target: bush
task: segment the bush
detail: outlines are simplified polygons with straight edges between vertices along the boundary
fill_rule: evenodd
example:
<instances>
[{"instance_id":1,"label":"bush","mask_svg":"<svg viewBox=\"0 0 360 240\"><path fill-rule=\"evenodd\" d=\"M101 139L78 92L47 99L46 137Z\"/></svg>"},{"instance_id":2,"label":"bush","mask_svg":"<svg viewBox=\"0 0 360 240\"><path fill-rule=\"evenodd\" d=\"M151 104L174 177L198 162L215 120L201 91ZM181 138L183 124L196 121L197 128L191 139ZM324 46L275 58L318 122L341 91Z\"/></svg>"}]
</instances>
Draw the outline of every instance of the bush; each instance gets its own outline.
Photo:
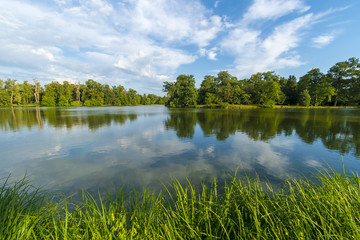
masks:
<instances>
[{"instance_id":1,"label":"bush","mask_svg":"<svg viewBox=\"0 0 360 240\"><path fill-rule=\"evenodd\" d=\"M229 103L224 102L226 103L223 102L219 103L219 106L218 104L219 108L224 109L228 109L229 107Z\"/></svg>"},{"instance_id":2,"label":"bush","mask_svg":"<svg viewBox=\"0 0 360 240\"><path fill-rule=\"evenodd\" d=\"M51 107L56 106L56 104L55 97L46 95L42 98L41 105L43 106L47 106Z\"/></svg>"},{"instance_id":3,"label":"bush","mask_svg":"<svg viewBox=\"0 0 360 240\"><path fill-rule=\"evenodd\" d=\"M73 103L72 101L70 105L73 106L82 106L82 102L80 101L73 101Z\"/></svg>"}]
</instances>

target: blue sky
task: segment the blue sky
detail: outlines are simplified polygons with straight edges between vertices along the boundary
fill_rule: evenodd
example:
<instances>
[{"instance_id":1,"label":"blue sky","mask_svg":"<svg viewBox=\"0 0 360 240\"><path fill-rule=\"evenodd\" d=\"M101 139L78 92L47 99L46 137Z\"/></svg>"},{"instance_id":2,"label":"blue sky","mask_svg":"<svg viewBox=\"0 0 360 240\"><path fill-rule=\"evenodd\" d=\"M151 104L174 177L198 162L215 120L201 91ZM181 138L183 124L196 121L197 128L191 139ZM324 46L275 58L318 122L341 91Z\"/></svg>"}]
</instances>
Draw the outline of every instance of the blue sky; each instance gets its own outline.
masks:
<instances>
[{"instance_id":1,"label":"blue sky","mask_svg":"<svg viewBox=\"0 0 360 240\"><path fill-rule=\"evenodd\" d=\"M20 81L37 79L43 84L55 81L85 82L89 78L112 85L122 85L136 90L140 93L152 93L163 95L162 88L163 81L172 81L180 74L194 74L198 87L205 75L215 75L222 70L226 70L240 79L248 77L257 72L274 71L279 75L286 77L291 74L300 77L313 68L318 67L324 73L337 62L360 56L360 2L355 0L326 0L319 1L297 0L58 0L0 0L0 79L12 78Z\"/></svg>"}]
</instances>

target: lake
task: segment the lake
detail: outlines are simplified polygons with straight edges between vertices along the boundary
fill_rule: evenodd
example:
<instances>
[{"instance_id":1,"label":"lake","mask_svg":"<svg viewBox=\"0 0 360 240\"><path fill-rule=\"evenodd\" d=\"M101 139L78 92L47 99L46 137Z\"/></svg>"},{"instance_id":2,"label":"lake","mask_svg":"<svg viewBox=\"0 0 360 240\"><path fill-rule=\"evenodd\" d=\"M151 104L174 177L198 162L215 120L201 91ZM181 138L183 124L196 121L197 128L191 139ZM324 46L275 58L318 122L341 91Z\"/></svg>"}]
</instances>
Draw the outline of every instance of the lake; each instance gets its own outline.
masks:
<instances>
[{"instance_id":1,"label":"lake","mask_svg":"<svg viewBox=\"0 0 360 240\"><path fill-rule=\"evenodd\" d=\"M0 176L4 179L10 175L13 180L28 174L36 186L51 183L47 188L61 189L67 193L74 193L85 189L91 192L96 192L100 189L112 190L117 186L125 185L137 189L147 186L156 190L174 177L184 182L188 178L193 184L210 183L215 177L220 180L239 169L238 174L248 174L252 177L256 172L263 179L267 179L272 183L279 183L289 176L296 177L307 176L317 168L330 166L341 171L343 163L347 172L358 172L360 168L360 109L276 109L222 110L169 109L162 106L134 106L136 107L50 108L29 107L25 108L0 108Z\"/></svg>"}]
</instances>

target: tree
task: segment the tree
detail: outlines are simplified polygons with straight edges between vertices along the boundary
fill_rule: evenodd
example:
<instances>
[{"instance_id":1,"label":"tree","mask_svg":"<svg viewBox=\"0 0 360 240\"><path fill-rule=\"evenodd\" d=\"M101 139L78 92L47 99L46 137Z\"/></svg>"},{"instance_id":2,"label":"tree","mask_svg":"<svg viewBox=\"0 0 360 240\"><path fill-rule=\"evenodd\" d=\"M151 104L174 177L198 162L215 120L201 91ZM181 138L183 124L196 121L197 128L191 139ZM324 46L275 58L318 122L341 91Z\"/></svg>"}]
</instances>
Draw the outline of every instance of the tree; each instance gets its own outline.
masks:
<instances>
[{"instance_id":1,"label":"tree","mask_svg":"<svg viewBox=\"0 0 360 240\"><path fill-rule=\"evenodd\" d=\"M331 79L332 85L334 88L334 107L340 102L342 104L348 104L351 100L351 88L354 84L354 80L355 82L357 78L358 80L360 67L359 59L355 58L351 58L346 61L336 63L336 64L329 69L328 74Z\"/></svg>"},{"instance_id":2,"label":"tree","mask_svg":"<svg viewBox=\"0 0 360 240\"><path fill-rule=\"evenodd\" d=\"M21 104L22 100L20 88L20 84L16 83L14 86L13 98L13 102L17 104Z\"/></svg>"},{"instance_id":3,"label":"tree","mask_svg":"<svg viewBox=\"0 0 360 240\"><path fill-rule=\"evenodd\" d=\"M303 106L309 106L311 101L311 98L307 89L303 90L300 94L299 99L299 104Z\"/></svg>"},{"instance_id":4,"label":"tree","mask_svg":"<svg viewBox=\"0 0 360 240\"><path fill-rule=\"evenodd\" d=\"M58 106L69 106L72 101L73 101L73 96L72 98L74 86L67 81L64 81L63 84L59 84L58 86L57 103Z\"/></svg>"},{"instance_id":5,"label":"tree","mask_svg":"<svg viewBox=\"0 0 360 240\"><path fill-rule=\"evenodd\" d=\"M48 94L45 94L42 99L41 104L41 105L45 106L49 106L50 107L56 106L56 102L55 97Z\"/></svg>"},{"instance_id":6,"label":"tree","mask_svg":"<svg viewBox=\"0 0 360 240\"><path fill-rule=\"evenodd\" d=\"M23 104L28 104L32 102L33 92L33 86L26 81L25 81L21 84L20 85L20 89L22 101Z\"/></svg>"},{"instance_id":7,"label":"tree","mask_svg":"<svg viewBox=\"0 0 360 240\"><path fill-rule=\"evenodd\" d=\"M85 99L84 105L87 106L102 106L104 102L104 90L103 92L104 87L99 83L91 79L90 79L85 82L86 86Z\"/></svg>"},{"instance_id":8,"label":"tree","mask_svg":"<svg viewBox=\"0 0 360 240\"><path fill-rule=\"evenodd\" d=\"M46 106L56 106L58 101L59 85L61 85L57 82L52 82L46 85L45 84L45 89L44 94L42 98L41 105Z\"/></svg>"},{"instance_id":9,"label":"tree","mask_svg":"<svg viewBox=\"0 0 360 240\"><path fill-rule=\"evenodd\" d=\"M285 99L284 104L289 105L296 105L296 104L298 100L298 85L296 81L296 77L293 75L291 75L287 78L289 79L283 78L280 79L281 90L285 95Z\"/></svg>"},{"instance_id":10,"label":"tree","mask_svg":"<svg viewBox=\"0 0 360 240\"><path fill-rule=\"evenodd\" d=\"M14 94L16 82L16 80L8 79L5 82L5 91L6 89L10 96L10 102L11 106L13 104Z\"/></svg>"},{"instance_id":11,"label":"tree","mask_svg":"<svg viewBox=\"0 0 360 240\"><path fill-rule=\"evenodd\" d=\"M34 86L34 91L35 103L38 104L39 104L40 100L40 83L36 80L34 80L35 85Z\"/></svg>"},{"instance_id":12,"label":"tree","mask_svg":"<svg viewBox=\"0 0 360 240\"><path fill-rule=\"evenodd\" d=\"M226 71L221 71L218 73L218 77L214 81L218 83L217 91L216 92L222 102L232 103L232 99L234 94L233 87L233 86L237 84L237 78L233 76Z\"/></svg>"},{"instance_id":13,"label":"tree","mask_svg":"<svg viewBox=\"0 0 360 240\"><path fill-rule=\"evenodd\" d=\"M58 100L57 106L69 106L70 104L68 99L64 95L60 94Z\"/></svg>"},{"instance_id":14,"label":"tree","mask_svg":"<svg viewBox=\"0 0 360 240\"><path fill-rule=\"evenodd\" d=\"M315 68L311 70L308 73L301 77L300 78L298 85L299 85L299 89L301 92L307 89L309 94L311 97L311 104L315 106L321 105L324 101L326 98L328 102L334 94L334 89L331 84L331 82L327 75L325 75L321 73L319 68Z\"/></svg>"},{"instance_id":15,"label":"tree","mask_svg":"<svg viewBox=\"0 0 360 240\"><path fill-rule=\"evenodd\" d=\"M168 93L167 94L169 98L165 105L167 106L174 107L183 107L192 106L196 105L198 93L195 87L195 80L193 75L188 75L182 74L178 76L176 81L172 82L164 82L164 91Z\"/></svg>"},{"instance_id":16,"label":"tree","mask_svg":"<svg viewBox=\"0 0 360 240\"><path fill-rule=\"evenodd\" d=\"M126 95L127 102L128 104L126 105L139 105L141 101L141 96L139 95L138 94L136 90L130 88L127 92Z\"/></svg>"},{"instance_id":17,"label":"tree","mask_svg":"<svg viewBox=\"0 0 360 240\"><path fill-rule=\"evenodd\" d=\"M81 84L80 83L76 85L76 101L80 102L81 100L81 93L80 88L81 90Z\"/></svg>"},{"instance_id":18,"label":"tree","mask_svg":"<svg viewBox=\"0 0 360 240\"><path fill-rule=\"evenodd\" d=\"M207 104L218 103L221 101L220 100L216 95L217 87L217 83L215 77L210 75L206 75L204 78L204 79L201 84L198 95L198 103L201 104Z\"/></svg>"},{"instance_id":19,"label":"tree","mask_svg":"<svg viewBox=\"0 0 360 240\"><path fill-rule=\"evenodd\" d=\"M149 98L150 104L160 104L159 102L161 99L162 98L154 94L149 94L148 93L147 98Z\"/></svg>"},{"instance_id":20,"label":"tree","mask_svg":"<svg viewBox=\"0 0 360 240\"><path fill-rule=\"evenodd\" d=\"M233 83L231 87L232 87L232 92L231 103L236 104L249 104L250 102L250 95L246 93L243 86L243 82L237 81Z\"/></svg>"},{"instance_id":21,"label":"tree","mask_svg":"<svg viewBox=\"0 0 360 240\"><path fill-rule=\"evenodd\" d=\"M113 91L115 95L114 105L120 106L123 105L127 105L126 102L126 91L124 87L120 85L115 87L113 87Z\"/></svg>"},{"instance_id":22,"label":"tree","mask_svg":"<svg viewBox=\"0 0 360 240\"><path fill-rule=\"evenodd\" d=\"M113 105L115 97L115 94L108 84L105 84L104 87L104 104L107 105Z\"/></svg>"},{"instance_id":23,"label":"tree","mask_svg":"<svg viewBox=\"0 0 360 240\"><path fill-rule=\"evenodd\" d=\"M281 103L280 101L282 98L282 94L279 83L274 81L265 81L260 85L259 92L259 102L260 106L265 107L271 108L275 106L276 103Z\"/></svg>"},{"instance_id":24,"label":"tree","mask_svg":"<svg viewBox=\"0 0 360 240\"><path fill-rule=\"evenodd\" d=\"M1 88L0 89L0 106L10 106L10 97L6 91Z\"/></svg>"},{"instance_id":25,"label":"tree","mask_svg":"<svg viewBox=\"0 0 360 240\"><path fill-rule=\"evenodd\" d=\"M141 102L139 102L143 105L150 105L151 103L151 99L145 94L144 93L141 97Z\"/></svg>"},{"instance_id":26,"label":"tree","mask_svg":"<svg viewBox=\"0 0 360 240\"><path fill-rule=\"evenodd\" d=\"M250 91L250 97L253 103L258 104L263 107L272 107L276 104L280 104L284 102L285 96L281 89L279 81L279 77L272 72L261 73L253 74L249 80L245 83Z\"/></svg>"}]
</instances>

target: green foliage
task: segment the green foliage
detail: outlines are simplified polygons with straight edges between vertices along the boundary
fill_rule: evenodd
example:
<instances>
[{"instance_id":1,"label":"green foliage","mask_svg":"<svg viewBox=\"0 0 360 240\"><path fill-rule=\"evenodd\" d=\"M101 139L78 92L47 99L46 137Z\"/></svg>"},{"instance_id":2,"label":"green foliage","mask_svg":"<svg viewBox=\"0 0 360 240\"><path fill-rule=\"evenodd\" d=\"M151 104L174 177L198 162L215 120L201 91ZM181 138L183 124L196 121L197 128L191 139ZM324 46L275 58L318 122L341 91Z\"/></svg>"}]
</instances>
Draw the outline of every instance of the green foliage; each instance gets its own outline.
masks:
<instances>
[{"instance_id":1,"label":"green foliage","mask_svg":"<svg viewBox=\"0 0 360 240\"><path fill-rule=\"evenodd\" d=\"M114 104L115 94L113 90L112 90L108 84L105 84L104 87L104 104L107 105L112 105Z\"/></svg>"},{"instance_id":2,"label":"green foliage","mask_svg":"<svg viewBox=\"0 0 360 240\"><path fill-rule=\"evenodd\" d=\"M306 89L307 89L309 94L311 97L311 103L309 104L316 106L320 105L326 101L324 100L330 101L332 96L334 95L334 90L336 90L332 87L330 79L325 75L321 73L319 68L315 68L311 70L306 74L300 78L299 83L298 82L300 92L302 92Z\"/></svg>"},{"instance_id":3,"label":"green foliage","mask_svg":"<svg viewBox=\"0 0 360 240\"><path fill-rule=\"evenodd\" d=\"M82 106L82 102L80 101L74 101L69 104L72 106Z\"/></svg>"},{"instance_id":4,"label":"green foliage","mask_svg":"<svg viewBox=\"0 0 360 240\"><path fill-rule=\"evenodd\" d=\"M103 104L103 102L101 98L99 99L94 98L87 100L84 102L84 106L89 106L87 107L96 106L102 106Z\"/></svg>"},{"instance_id":5,"label":"green foliage","mask_svg":"<svg viewBox=\"0 0 360 240\"><path fill-rule=\"evenodd\" d=\"M29 104L33 102L34 100L34 94L32 88L33 90L33 86L26 81L24 81L20 86L20 90L21 94L22 104Z\"/></svg>"},{"instance_id":6,"label":"green foliage","mask_svg":"<svg viewBox=\"0 0 360 240\"><path fill-rule=\"evenodd\" d=\"M56 105L61 106L68 106L70 105L68 100L64 95L60 95L59 97L58 104Z\"/></svg>"},{"instance_id":7,"label":"green foliage","mask_svg":"<svg viewBox=\"0 0 360 240\"><path fill-rule=\"evenodd\" d=\"M258 104L262 107L272 108L275 104L283 102L285 97L281 90L280 84L279 81L279 77L272 72L268 72L264 73L258 73L253 75L250 79L250 84L251 82L256 90L253 94L252 99Z\"/></svg>"},{"instance_id":8,"label":"green foliage","mask_svg":"<svg viewBox=\"0 0 360 240\"><path fill-rule=\"evenodd\" d=\"M205 104L218 103L217 94L216 96L217 83L214 76L205 75L204 80L203 80L200 87L198 97L198 103L201 104Z\"/></svg>"},{"instance_id":9,"label":"green foliage","mask_svg":"<svg viewBox=\"0 0 360 240\"><path fill-rule=\"evenodd\" d=\"M91 79L90 79L85 82L86 86L85 99L84 106L102 106L104 103L104 86L103 86L99 83Z\"/></svg>"},{"instance_id":10,"label":"green foliage","mask_svg":"<svg viewBox=\"0 0 360 240\"><path fill-rule=\"evenodd\" d=\"M331 80L332 84L334 88L334 107L339 103L344 105L349 102L352 103L357 102L359 94L351 95L355 92L352 91L357 88L357 82L359 81L360 71L360 66L359 59L355 58L351 58L346 61L336 63L336 64L329 69L328 74Z\"/></svg>"},{"instance_id":11,"label":"green foliage","mask_svg":"<svg viewBox=\"0 0 360 240\"><path fill-rule=\"evenodd\" d=\"M219 108L224 109L228 109L229 107L229 103L224 103L222 102L218 104Z\"/></svg>"},{"instance_id":12,"label":"green foliage","mask_svg":"<svg viewBox=\"0 0 360 240\"><path fill-rule=\"evenodd\" d=\"M217 77L211 76L206 76L201 84L199 91L199 97L198 101L200 104L204 104L208 105L215 104L222 102L237 104L248 103L249 96L244 90L241 82L238 81L237 78L231 75L226 71L219 72Z\"/></svg>"},{"instance_id":13,"label":"green foliage","mask_svg":"<svg viewBox=\"0 0 360 240\"><path fill-rule=\"evenodd\" d=\"M288 79L282 78L280 80L281 91L284 93L285 97L284 104L289 105L296 105L298 100L298 85L296 81L296 77L292 75L290 75Z\"/></svg>"},{"instance_id":14,"label":"green foliage","mask_svg":"<svg viewBox=\"0 0 360 240\"><path fill-rule=\"evenodd\" d=\"M164 82L164 91L168 93L167 94L169 98L165 105L171 107L182 107L195 106L197 102L197 98L198 94L196 89L195 86L195 80L193 76L194 75L185 75L183 74L178 76L176 81L174 82Z\"/></svg>"},{"instance_id":15,"label":"green foliage","mask_svg":"<svg viewBox=\"0 0 360 240\"><path fill-rule=\"evenodd\" d=\"M0 80L0 106L8 106L12 104L22 104L26 105L31 104L37 104L37 100L43 106L90 106L115 105L120 106L146 104L164 104L164 98L151 94L141 96L133 88L126 91L124 87L120 85L111 87L107 84L103 85L91 79L87 80L85 84L72 84L66 81L61 84L55 81L45 85L45 89L42 89L39 82L35 80L35 85L29 84L26 80L21 84L16 83L16 80L7 79L6 81Z\"/></svg>"},{"instance_id":16,"label":"green foliage","mask_svg":"<svg viewBox=\"0 0 360 240\"><path fill-rule=\"evenodd\" d=\"M10 106L11 102L10 104L10 97L6 91L1 89L0 90L0 106Z\"/></svg>"},{"instance_id":17,"label":"green foliage","mask_svg":"<svg viewBox=\"0 0 360 240\"><path fill-rule=\"evenodd\" d=\"M127 105L139 105L141 101L141 96L138 95L136 90L130 88L126 94L126 99Z\"/></svg>"},{"instance_id":18,"label":"green foliage","mask_svg":"<svg viewBox=\"0 0 360 240\"><path fill-rule=\"evenodd\" d=\"M306 89L302 91L299 97L299 104L303 106L310 106L311 98L311 97L307 89Z\"/></svg>"},{"instance_id":19,"label":"green foliage","mask_svg":"<svg viewBox=\"0 0 360 240\"><path fill-rule=\"evenodd\" d=\"M44 96L43 97L41 103L42 106L47 106L51 107L56 106L55 96L54 98L54 96L46 95Z\"/></svg>"},{"instance_id":20,"label":"green foliage","mask_svg":"<svg viewBox=\"0 0 360 240\"><path fill-rule=\"evenodd\" d=\"M214 93L208 92L206 92L205 97L203 103L207 105L215 104L220 102L221 101L219 97Z\"/></svg>"},{"instance_id":21,"label":"green foliage","mask_svg":"<svg viewBox=\"0 0 360 240\"><path fill-rule=\"evenodd\" d=\"M231 75L226 71L221 71L218 73L218 77L214 80L218 83L217 87L216 92L219 97L221 102L232 103L233 103L233 98L235 94L234 91L234 86L238 84L237 78Z\"/></svg>"},{"instance_id":22,"label":"green foliage","mask_svg":"<svg viewBox=\"0 0 360 240\"><path fill-rule=\"evenodd\" d=\"M7 239L236 239L334 239L359 239L360 191L360 177L355 175L342 175L334 170L320 172L314 176L315 182L305 179L289 179L275 189L267 182L263 182L256 178L245 177L241 178L234 177L220 185L215 179L211 185L194 186L190 182L183 184L176 180L164 188L160 195L145 191L141 193L133 192L126 198L123 188L114 196L95 196L83 191L82 196L83 201L75 202L61 195L57 196L60 200L55 202L51 194L40 189L34 188L25 179L12 185L5 182L0 189L0 239Z\"/></svg>"}]
</instances>

